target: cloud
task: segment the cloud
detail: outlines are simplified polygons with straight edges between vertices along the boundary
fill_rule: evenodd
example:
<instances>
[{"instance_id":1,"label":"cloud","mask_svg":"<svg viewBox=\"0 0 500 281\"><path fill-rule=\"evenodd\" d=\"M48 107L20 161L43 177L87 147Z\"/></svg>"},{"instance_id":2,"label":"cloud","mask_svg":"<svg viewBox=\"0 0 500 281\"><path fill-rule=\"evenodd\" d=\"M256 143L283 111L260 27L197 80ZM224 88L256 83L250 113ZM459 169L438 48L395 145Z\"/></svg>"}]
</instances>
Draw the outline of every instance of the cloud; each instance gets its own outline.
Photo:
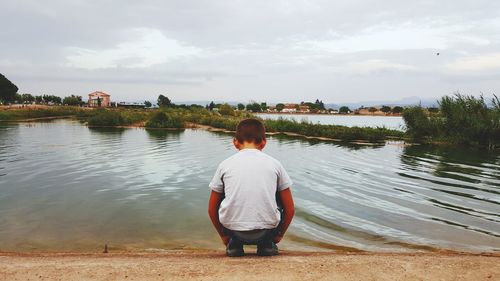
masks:
<instances>
[{"instance_id":1,"label":"cloud","mask_svg":"<svg viewBox=\"0 0 500 281\"><path fill-rule=\"evenodd\" d=\"M68 47L68 52L73 53L67 56L67 66L72 67L90 69L113 68L119 67L130 68L144 68L164 63L181 58L187 58L200 55L202 50L192 46L185 46L176 40L167 38L159 30L142 28L138 28L129 32L131 38L124 42L118 43L115 48L108 49L94 50L77 47Z\"/></svg>"},{"instance_id":2,"label":"cloud","mask_svg":"<svg viewBox=\"0 0 500 281\"><path fill-rule=\"evenodd\" d=\"M360 33L347 36L340 36L327 40L311 40L299 43L298 47L316 49L314 50L323 51L347 53L366 51L383 50L398 50L421 49L443 49L447 47L447 42L439 32L435 30L426 28L377 26L368 29Z\"/></svg>"},{"instance_id":3,"label":"cloud","mask_svg":"<svg viewBox=\"0 0 500 281\"><path fill-rule=\"evenodd\" d=\"M490 53L464 57L458 59L453 62L446 65L446 70L453 72L459 73L463 73L494 72L500 72L500 51L495 53Z\"/></svg>"},{"instance_id":4,"label":"cloud","mask_svg":"<svg viewBox=\"0 0 500 281\"><path fill-rule=\"evenodd\" d=\"M495 76L500 48L500 2L488 0L401 1L397 0L342 0L272 1L230 0L208 1L174 0L169 1L99 0L74 1L58 0L20 0L1 3L0 16L0 33L0 72L13 78L22 91L37 93L44 91L62 95L69 93L87 93L95 88L108 91L120 99L136 100L147 94L152 96L167 91L173 98L198 100L203 99L234 100L235 95L243 99L299 101L318 98L328 102L375 99L393 95L397 99L415 94L424 97L447 94L458 89L472 92L500 90L500 80L478 78Z\"/></svg>"},{"instance_id":5,"label":"cloud","mask_svg":"<svg viewBox=\"0 0 500 281\"><path fill-rule=\"evenodd\" d=\"M354 74L367 74L384 72L391 71L405 72L410 71L414 71L419 70L415 66L397 63L391 62L386 60L376 59L372 59L374 60L369 60L361 62L356 62L350 63L346 66L346 70Z\"/></svg>"}]
</instances>

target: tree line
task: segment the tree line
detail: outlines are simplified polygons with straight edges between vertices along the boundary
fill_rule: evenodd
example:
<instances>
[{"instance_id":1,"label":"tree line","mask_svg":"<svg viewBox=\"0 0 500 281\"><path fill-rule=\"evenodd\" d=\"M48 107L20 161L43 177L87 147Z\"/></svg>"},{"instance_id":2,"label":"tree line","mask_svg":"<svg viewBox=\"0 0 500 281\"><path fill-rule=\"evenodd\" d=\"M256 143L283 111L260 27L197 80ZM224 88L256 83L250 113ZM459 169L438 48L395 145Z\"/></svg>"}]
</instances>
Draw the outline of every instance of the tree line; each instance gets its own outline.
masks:
<instances>
[{"instance_id":1,"label":"tree line","mask_svg":"<svg viewBox=\"0 0 500 281\"><path fill-rule=\"evenodd\" d=\"M18 87L8 79L2 74L0 74L0 103L5 104L9 104L13 103L18 104L54 104L75 105L80 105L84 104L81 96L76 95L72 95L62 98L58 96L54 95L33 95L28 93L20 94L18 92Z\"/></svg>"}]
</instances>

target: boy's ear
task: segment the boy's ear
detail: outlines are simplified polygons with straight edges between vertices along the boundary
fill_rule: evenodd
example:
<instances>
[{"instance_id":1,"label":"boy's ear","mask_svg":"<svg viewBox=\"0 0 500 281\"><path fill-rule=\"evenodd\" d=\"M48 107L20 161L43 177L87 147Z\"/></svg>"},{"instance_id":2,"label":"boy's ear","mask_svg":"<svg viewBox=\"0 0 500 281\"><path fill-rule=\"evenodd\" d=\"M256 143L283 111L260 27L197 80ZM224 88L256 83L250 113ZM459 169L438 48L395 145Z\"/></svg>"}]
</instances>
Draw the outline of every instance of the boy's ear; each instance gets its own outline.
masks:
<instances>
[{"instance_id":1,"label":"boy's ear","mask_svg":"<svg viewBox=\"0 0 500 281\"><path fill-rule=\"evenodd\" d=\"M267 141L265 137L258 146L258 149L261 150L266 146L267 142Z\"/></svg>"},{"instance_id":2,"label":"boy's ear","mask_svg":"<svg viewBox=\"0 0 500 281\"><path fill-rule=\"evenodd\" d=\"M240 150L240 145L239 141L235 138L233 138L233 144L237 150Z\"/></svg>"}]
</instances>

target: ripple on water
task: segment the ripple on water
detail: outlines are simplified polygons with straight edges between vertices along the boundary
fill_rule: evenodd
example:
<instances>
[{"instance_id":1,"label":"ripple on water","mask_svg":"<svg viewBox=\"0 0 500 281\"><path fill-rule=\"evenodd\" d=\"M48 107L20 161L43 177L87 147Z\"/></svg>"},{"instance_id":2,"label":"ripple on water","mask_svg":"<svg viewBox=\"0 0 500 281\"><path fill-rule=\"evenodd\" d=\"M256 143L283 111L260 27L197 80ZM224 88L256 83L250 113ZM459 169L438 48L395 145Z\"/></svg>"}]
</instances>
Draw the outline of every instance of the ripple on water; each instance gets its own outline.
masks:
<instances>
[{"instance_id":1,"label":"ripple on water","mask_svg":"<svg viewBox=\"0 0 500 281\"><path fill-rule=\"evenodd\" d=\"M54 241L65 238L57 243L66 247L100 244L104 241L111 241L118 247L161 247L174 241L194 246L219 247L219 241L205 213L209 191L207 186L219 162L234 153L230 135L199 130L188 130L181 132L148 131L140 129L121 130L91 129L68 120L28 126L14 125L0 128L0 242L4 245L37 245L41 248L54 246ZM282 162L295 183L292 188L298 210L287 239L290 247L312 247L336 250L434 250L441 247L469 251L493 251L499 248L500 156L494 153L425 146L408 147L391 145L373 147L322 142L279 136L271 136L265 151Z\"/></svg>"}]
</instances>

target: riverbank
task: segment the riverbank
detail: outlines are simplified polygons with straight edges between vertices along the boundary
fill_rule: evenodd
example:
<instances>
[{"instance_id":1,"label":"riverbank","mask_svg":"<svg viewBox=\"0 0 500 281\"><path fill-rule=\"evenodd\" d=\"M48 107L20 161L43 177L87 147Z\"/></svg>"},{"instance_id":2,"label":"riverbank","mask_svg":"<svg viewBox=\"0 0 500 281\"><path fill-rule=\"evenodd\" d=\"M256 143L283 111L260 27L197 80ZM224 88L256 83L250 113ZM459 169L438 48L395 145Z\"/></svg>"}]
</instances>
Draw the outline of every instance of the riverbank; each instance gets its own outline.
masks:
<instances>
[{"instance_id":1,"label":"riverbank","mask_svg":"<svg viewBox=\"0 0 500 281\"><path fill-rule=\"evenodd\" d=\"M49 254L18 254L0 253L0 280L253 280L428 280L498 280L500 276L500 255L448 254L427 254L413 253L409 254L389 253L311 253L283 251L281 255L276 257L257 257L253 252L242 258L226 258L223 251L170 251L159 253L141 253L85 254L71 253Z\"/></svg>"}]
</instances>

